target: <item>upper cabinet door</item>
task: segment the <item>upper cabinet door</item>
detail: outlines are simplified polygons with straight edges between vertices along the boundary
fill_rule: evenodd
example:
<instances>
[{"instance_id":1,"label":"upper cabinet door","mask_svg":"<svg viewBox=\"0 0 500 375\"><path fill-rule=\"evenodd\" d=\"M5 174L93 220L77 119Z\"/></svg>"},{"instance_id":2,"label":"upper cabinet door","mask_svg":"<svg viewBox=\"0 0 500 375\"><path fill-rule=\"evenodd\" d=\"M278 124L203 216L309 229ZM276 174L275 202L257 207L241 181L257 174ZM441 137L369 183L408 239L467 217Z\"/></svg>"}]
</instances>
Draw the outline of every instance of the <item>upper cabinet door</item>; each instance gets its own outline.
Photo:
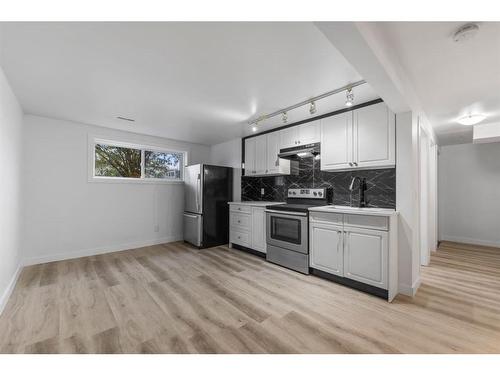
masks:
<instances>
[{"instance_id":1,"label":"upper cabinet door","mask_svg":"<svg viewBox=\"0 0 500 375\"><path fill-rule=\"evenodd\" d=\"M280 131L280 149L298 146L297 127L293 127L287 128Z\"/></svg>"},{"instance_id":2,"label":"upper cabinet door","mask_svg":"<svg viewBox=\"0 0 500 375\"><path fill-rule=\"evenodd\" d=\"M374 167L395 166L395 116L388 108L385 103L379 103L374 105L368 106L354 111L354 162L356 167Z\"/></svg>"},{"instance_id":3,"label":"upper cabinet door","mask_svg":"<svg viewBox=\"0 0 500 375\"><path fill-rule=\"evenodd\" d=\"M267 138L266 134L261 136L255 137L255 168L256 174L261 175L266 174L267 162Z\"/></svg>"},{"instance_id":4,"label":"upper cabinet door","mask_svg":"<svg viewBox=\"0 0 500 375\"><path fill-rule=\"evenodd\" d=\"M325 118L321 120L321 169L326 170L349 169L352 165L353 158L352 151L353 147L352 142L352 112L346 112L338 115Z\"/></svg>"},{"instance_id":5,"label":"upper cabinet door","mask_svg":"<svg viewBox=\"0 0 500 375\"><path fill-rule=\"evenodd\" d=\"M255 154L256 138L254 137L245 140L245 168L244 172L245 176L251 176L256 174L255 165L255 158L256 152Z\"/></svg>"},{"instance_id":6,"label":"upper cabinet door","mask_svg":"<svg viewBox=\"0 0 500 375\"><path fill-rule=\"evenodd\" d=\"M273 132L268 134L267 135L267 165L266 169L268 174L276 174L280 172L278 155L280 150L280 136L279 132Z\"/></svg>"},{"instance_id":7,"label":"upper cabinet door","mask_svg":"<svg viewBox=\"0 0 500 375\"><path fill-rule=\"evenodd\" d=\"M303 145L320 142L320 122L319 120L300 125L298 127L298 140L297 138L298 145Z\"/></svg>"}]
</instances>

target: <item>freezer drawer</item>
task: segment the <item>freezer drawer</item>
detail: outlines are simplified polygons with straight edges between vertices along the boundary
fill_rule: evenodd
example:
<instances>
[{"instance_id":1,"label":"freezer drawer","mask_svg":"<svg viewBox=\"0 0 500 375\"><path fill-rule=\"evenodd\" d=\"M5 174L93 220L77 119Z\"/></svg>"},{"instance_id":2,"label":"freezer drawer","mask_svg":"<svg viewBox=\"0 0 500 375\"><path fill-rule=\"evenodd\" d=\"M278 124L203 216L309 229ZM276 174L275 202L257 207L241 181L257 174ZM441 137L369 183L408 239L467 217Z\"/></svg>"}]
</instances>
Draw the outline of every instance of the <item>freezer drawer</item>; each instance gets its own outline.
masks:
<instances>
[{"instance_id":1,"label":"freezer drawer","mask_svg":"<svg viewBox=\"0 0 500 375\"><path fill-rule=\"evenodd\" d=\"M184 241L188 242L195 246L200 247L202 246L202 237L203 219L202 215L188 213L184 213L183 216L184 238Z\"/></svg>"}]
</instances>

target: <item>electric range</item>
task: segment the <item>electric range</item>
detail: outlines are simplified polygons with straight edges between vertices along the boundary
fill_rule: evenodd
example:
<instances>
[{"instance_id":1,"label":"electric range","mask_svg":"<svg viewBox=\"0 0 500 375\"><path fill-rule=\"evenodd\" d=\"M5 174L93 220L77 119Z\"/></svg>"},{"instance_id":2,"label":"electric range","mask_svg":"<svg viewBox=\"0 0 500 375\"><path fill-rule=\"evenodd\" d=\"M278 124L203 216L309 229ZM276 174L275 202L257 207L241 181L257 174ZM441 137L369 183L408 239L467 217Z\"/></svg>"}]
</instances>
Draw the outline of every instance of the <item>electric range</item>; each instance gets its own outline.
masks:
<instances>
[{"instance_id":1,"label":"electric range","mask_svg":"<svg viewBox=\"0 0 500 375\"><path fill-rule=\"evenodd\" d=\"M308 234L309 222L309 208L317 206L324 206L331 203L331 189L321 188L317 189L288 189L286 204L269 206L266 206L266 234L267 250L266 257L268 261L278 264L305 274L309 274L309 238Z\"/></svg>"}]
</instances>

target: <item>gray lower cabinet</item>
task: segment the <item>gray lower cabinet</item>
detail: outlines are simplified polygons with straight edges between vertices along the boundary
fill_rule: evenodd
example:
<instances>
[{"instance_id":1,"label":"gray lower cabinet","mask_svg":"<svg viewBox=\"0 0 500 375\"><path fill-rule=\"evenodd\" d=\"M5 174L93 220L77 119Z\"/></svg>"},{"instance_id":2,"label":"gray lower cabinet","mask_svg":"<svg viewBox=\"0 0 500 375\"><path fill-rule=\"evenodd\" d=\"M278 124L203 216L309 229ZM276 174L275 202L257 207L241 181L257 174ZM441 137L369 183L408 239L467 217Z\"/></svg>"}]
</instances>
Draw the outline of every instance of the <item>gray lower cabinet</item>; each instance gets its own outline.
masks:
<instances>
[{"instance_id":1,"label":"gray lower cabinet","mask_svg":"<svg viewBox=\"0 0 500 375\"><path fill-rule=\"evenodd\" d=\"M310 267L337 276L353 280L385 290L389 290L389 264L390 236L391 232L388 217L367 216L367 215L330 214L311 212L310 217ZM390 296L391 300L395 293L391 292ZM393 281L397 283L397 278Z\"/></svg>"},{"instance_id":2,"label":"gray lower cabinet","mask_svg":"<svg viewBox=\"0 0 500 375\"><path fill-rule=\"evenodd\" d=\"M343 227L341 226L318 223L312 223L310 226L310 263L311 267L339 276L344 276L343 263L344 252L343 249Z\"/></svg>"},{"instance_id":3,"label":"gray lower cabinet","mask_svg":"<svg viewBox=\"0 0 500 375\"><path fill-rule=\"evenodd\" d=\"M374 230L350 227L344 227L344 277L384 289L388 289L388 274L387 270L388 264L388 233L383 231Z\"/></svg>"}]
</instances>

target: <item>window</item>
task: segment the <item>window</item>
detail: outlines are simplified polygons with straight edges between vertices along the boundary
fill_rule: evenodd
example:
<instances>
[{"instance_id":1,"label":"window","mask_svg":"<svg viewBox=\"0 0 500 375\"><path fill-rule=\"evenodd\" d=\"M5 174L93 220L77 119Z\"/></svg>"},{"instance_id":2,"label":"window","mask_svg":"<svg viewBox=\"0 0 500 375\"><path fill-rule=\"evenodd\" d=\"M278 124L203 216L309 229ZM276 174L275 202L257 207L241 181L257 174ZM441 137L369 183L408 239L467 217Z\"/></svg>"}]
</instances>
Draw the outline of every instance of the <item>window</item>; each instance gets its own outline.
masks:
<instances>
[{"instance_id":1,"label":"window","mask_svg":"<svg viewBox=\"0 0 500 375\"><path fill-rule=\"evenodd\" d=\"M92 180L108 180L143 181L148 182L161 181L165 182L170 181L183 181L183 169L186 158L185 152L165 150L157 147L131 144L94 139L89 143L92 147L91 154L93 158L92 169Z\"/></svg>"}]
</instances>

